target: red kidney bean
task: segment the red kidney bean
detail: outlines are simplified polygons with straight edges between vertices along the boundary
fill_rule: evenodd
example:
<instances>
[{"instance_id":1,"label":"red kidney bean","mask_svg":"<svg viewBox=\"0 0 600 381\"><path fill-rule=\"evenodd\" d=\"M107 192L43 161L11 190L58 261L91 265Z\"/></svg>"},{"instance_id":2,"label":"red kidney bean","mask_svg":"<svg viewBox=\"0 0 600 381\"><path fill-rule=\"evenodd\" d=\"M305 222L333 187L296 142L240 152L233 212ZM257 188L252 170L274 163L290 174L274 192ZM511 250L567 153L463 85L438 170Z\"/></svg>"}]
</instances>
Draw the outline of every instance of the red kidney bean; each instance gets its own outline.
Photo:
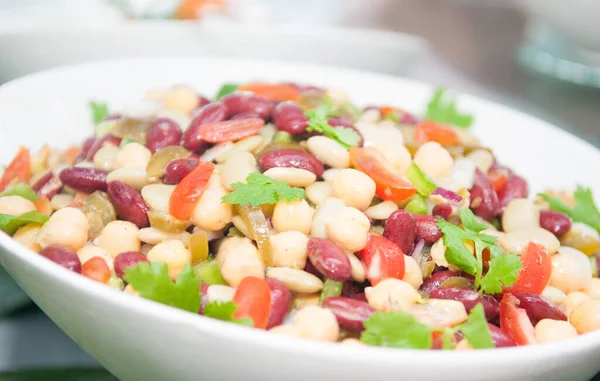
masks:
<instances>
[{"instance_id":1,"label":"red kidney bean","mask_svg":"<svg viewBox=\"0 0 600 381\"><path fill-rule=\"evenodd\" d=\"M54 262L63 267L74 272L81 274L81 263L79 258L76 253L72 250L68 248L60 246L50 246L41 250L39 254Z\"/></svg>"},{"instance_id":2,"label":"red kidney bean","mask_svg":"<svg viewBox=\"0 0 600 381\"><path fill-rule=\"evenodd\" d=\"M149 208L144 201L140 193L133 188L120 181L113 181L108 184L107 191L109 198L115 209L119 217L124 220L131 222L140 228L149 227L149 220L147 214Z\"/></svg>"},{"instance_id":3,"label":"red kidney bean","mask_svg":"<svg viewBox=\"0 0 600 381\"><path fill-rule=\"evenodd\" d=\"M188 151L203 153L210 145L209 143L202 140L199 134L199 130L202 125L220 122L227 119L228 112L226 106L221 102L213 102L201 108L191 122L188 130L184 133L183 140L183 145Z\"/></svg>"},{"instance_id":4,"label":"red kidney bean","mask_svg":"<svg viewBox=\"0 0 600 381\"><path fill-rule=\"evenodd\" d=\"M258 163L263 172L274 167L287 167L305 169L315 174L317 178L321 177L324 171L324 165L312 154L303 151L290 149L284 149L282 150L274 150L266 153L259 158Z\"/></svg>"},{"instance_id":5,"label":"red kidney bean","mask_svg":"<svg viewBox=\"0 0 600 381\"><path fill-rule=\"evenodd\" d=\"M306 132L308 125L308 118L297 104L292 101L285 101L280 103L274 108L272 117L274 123L278 130L284 131L289 133L292 135L298 135Z\"/></svg>"},{"instance_id":6,"label":"red kidney bean","mask_svg":"<svg viewBox=\"0 0 600 381\"><path fill-rule=\"evenodd\" d=\"M303 270L317 277L322 280L324 279L324 277L314 265L314 264L311 263L313 262L307 261Z\"/></svg>"},{"instance_id":7,"label":"red kidney bean","mask_svg":"<svg viewBox=\"0 0 600 381\"><path fill-rule=\"evenodd\" d=\"M422 291L430 294L434 290L440 287L440 284L449 278L459 276L459 273L449 270L442 270L433 273L431 277L425 280L424 281L419 289Z\"/></svg>"},{"instance_id":8,"label":"red kidney bean","mask_svg":"<svg viewBox=\"0 0 600 381\"><path fill-rule=\"evenodd\" d=\"M350 279L346 281L345 281L342 288L341 296L349 297L354 299L358 295L362 293L364 293L364 288L365 288L364 284L359 284L355 282L351 279Z\"/></svg>"},{"instance_id":9,"label":"red kidney bean","mask_svg":"<svg viewBox=\"0 0 600 381\"><path fill-rule=\"evenodd\" d=\"M260 118L260 115L257 113L253 111L247 111L249 112L244 112L237 114L234 115L229 118L229 120L239 120L243 119Z\"/></svg>"},{"instance_id":10,"label":"red kidney bean","mask_svg":"<svg viewBox=\"0 0 600 381\"><path fill-rule=\"evenodd\" d=\"M451 214L455 211L455 207L452 206L448 204L438 204L440 205L435 205L432 210L432 215L438 217L442 218L446 220L450 217Z\"/></svg>"},{"instance_id":11,"label":"red kidney bean","mask_svg":"<svg viewBox=\"0 0 600 381\"><path fill-rule=\"evenodd\" d=\"M295 83L290 82L288 83L284 83L284 84L292 86L298 91L298 93L312 92L319 93L324 93L327 91L319 87L311 85L303 85Z\"/></svg>"},{"instance_id":12,"label":"red kidney bean","mask_svg":"<svg viewBox=\"0 0 600 381\"><path fill-rule=\"evenodd\" d=\"M271 307L269 319L266 329L268 329L282 324L291 304L292 297L291 293L284 283L276 279L268 278L266 281L271 291Z\"/></svg>"},{"instance_id":13,"label":"red kidney bean","mask_svg":"<svg viewBox=\"0 0 600 381\"><path fill-rule=\"evenodd\" d=\"M493 296L486 294L480 296L478 292L474 290L455 287L441 287L433 290L430 294L430 298L455 300L460 302L464 305L467 312L468 312L478 304L481 303L484 309L486 318L489 320L494 318L499 312L499 303Z\"/></svg>"},{"instance_id":14,"label":"red kidney bean","mask_svg":"<svg viewBox=\"0 0 600 381\"><path fill-rule=\"evenodd\" d=\"M84 160L85 160L86 157L90 149L94 143L96 139L95 137L88 137L82 144L81 150L80 152L74 161L74 163L78 163Z\"/></svg>"},{"instance_id":15,"label":"red kidney bean","mask_svg":"<svg viewBox=\"0 0 600 381\"><path fill-rule=\"evenodd\" d=\"M432 216L426 215L415 214L413 216L416 222L416 234L417 238L425 241L425 243L433 243L437 241L443 235L437 225L436 218Z\"/></svg>"},{"instance_id":16,"label":"red kidney bean","mask_svg":"<svg viewBox=\"0 0 600 381\"><path fill-rule=\"evenodd\" d=\"M392 213L386 221L383 236L398 245L405 254L408 254L412 252L413 246L417 236L417 225L414 216L405 210L400 209Z\"/></svg>"},{"instance_id":17,"label":"red kidney bean","mask_svg":"<svg viewBox=\"0 0 600 381\"><path fill-rule=\"evenodd\" d=\"M350 332L358 333L364 331L364 322L370 318L375 313L375 309L365 302L345 297L330 297L323 302L322 307L331 310L336 317L339 325L344 329Z\"/></svg>"},{"instance_id":18,"label":"red kidney bean","mask_svg":"<svg viewBox=\"0 0 600 381\"><path fill-rule=\"evenodd\" d=\"M108 173L107 171L99 169L87 167L71 167L65 169L60 172L59 177L60 181L65 185L82 192L89 193L100 190L101 191L106 191L107 187L107 183L106 181Z\"/></svg>"},{"instance_id":19,"label":"red kidney bean","mask_svg":"<svg viewBox=\"0 0 600 381\"><path fill-rule=\"evenodd\" d=\"M518 293L514 295L519 301L519 307L525 310L531 321L534 325L542 319L550 319L567 321L567 316L558 307L546 298L540 295L532 293Z\"/></svg>"},{"instance_id":20,"label":"red kidney bean","mask_svg":"<svg viewBox=\"0 0 600 381\"><path fill-rule=\"evenodd\" d=\"M528 198L528 185L525 179L515 174L511 173L508 177L505 184L498 192L499 207L502 208L506 206L510 201L516 198Z\"/></svg>"},{"instance_id":21,"label":"red kidney bean","mask_svg":"<svg viewBox=\"0 0 600 381\"><path fill-rule=\"evenodd\" d=\"M474 185L470 191L471 201L470 207L474 214L488 221L494 218L499 213L499 204L498 197L494 188L487 177L478 169L476 169Z\"/></svg>"},{"instance_id":22,"label":"red kidney bean","mask_svg":"<svg viewBox=\"0 0 600 381\"><path fill-rule=\"evenodd\" d=\"M147 135L146 144L147 148L153 153L162 148L169 146L174 146L179 145L182 135L181 129L176 122L168 118L159 118L154 120L150 129Z\"/></svg>"},{"instance_id":23,"label":"red kidney bean","mask_svg":"<svg viewBox=\"0 0 600 381\"><path fill-rule=\"evenodd\" d=\"M406 112L402 112L399 117L397 123L401 125L415 125L419 123L419 119L414 115L410 113Z\"/></svg>"},{"instance_id":24,"label":"red kidney bean","mask_svg":"<svg viewBox=\"0 0 600 381\"><path fill-rule=\"evenodd\" d=\"M200 160L196 158L188 157L188 158L177 159L170 162L166 167L164 173L163 181L165 184L174 185L179 184L183 178L189 174L192 170L198 166Z\"/></svg>"},{"instance_id":25,"label":"red kidney bean","mask_svg":"<svg viewBox=\"0 0 600 381\"><path fill-rule=\"evenodd\" d=\"M516 345L513 340L498 327L495 325L488 323L488 328L493 342L496 348L507 347L512 347Z\"/></svg>"},{"instance_id":26,"label":"red kidney bean","mask_svg":"<svg viewBox=\"0 0 600 381\"><path fill-rule=\"evenodd\" d=\"M326 277L335 281L344 281L350 278L352 274L352 270L350 260L341 247L332 241L327 239L314 237L309 240L307 247L307 254L309 259L318 271Z\"/></svg>"},{"instance_id":27,"label":"red kidney bean","mask_svg":"<svg viewBox=\"0 0 600 381\"><path fill-rule=\"evenodd\" d=\"M202 107L210 103L210 100L208 98L199 95L198 98L198 108Z\"/></svg>"},{"instance_id":28,"label":"red kidney bean","mask_svg":"<svg viewBox=\"0 0 600 381\"><path fill-rule=\"evenodd\" d=\"M443 188L438 187L430 194L439 196L443 198L449 203L454 204L458 204L462 201L462 197L456 193L450 190Z\"/></svg>"},{"instance_id":29,"label":"red kidney bean","mask_svg":"<svg viewBox=\"0 0 600 381\"><path fill-rule=\"evenodd\" d=\"M596 264L596 274L600 274L600 254L597 253L595 256Z\"/></svg>"},{"instance_id":30,"label":"red kidney bean","mask_svg":"<svg viewBox=\"0 0 600 381\"><path fill-rule=\"evenodd\" d=\"M359 147L363 147L364 143L364 139L361 133L352 123L352 122L344 118L331 118L328 120L328 124L333 127L334 127L338 126L347 128L352 130L357 134L359 135L360 139L360 140L358 144Z\"/></svg>"},{"instance_id":31,"label":"red kidney bean","mask_svg":"<svg viewBox=\"0 0 600 381\"><path fill-rule=\"evenodd\" d=\"M256 112L261 118L266 120L270 118L273 110L273 106L269 100L263 97L252 94L242 93L232 93L221 98L221 102L226 106L229 115L233 115L248 111Z\"/></svg>"},{"instance_id":32,"label":"red kidney bean","mask_svg":"<svg viewBox=\"0 0 600 381\"><path fill-rule=\"evenodd\" d=\"M32 190L34 190L39 198L44 198L51 199L55 195L60 192L62 187L62 183L58 177L54 175L52 171L48 171L48 172L32 185Z\"/></svg>"},{"instance_id":33,"label":"red kidney bean","mask_svg":"<svg viewBox=\"0 0 600 381\"><path fill-rule=\"evenodd\" d=\"M140 263L144 262L146 263L150 263L146 256L140 252L134 251L130 251L119 254L115 257L114 262L114 268L116 275L122 278L125 274L127 268L135 266Z\"/></svg>"},{"instance_id":34,"label":"red kidney bean","mask_svg":"<svg viewBox=\"0 0 600 381\"><path fill-rule=\"evenodd\" d=\"M359 301L361 301L367 302L366 294L363 292L357 294L352 298Z\"/></svg>"},{"instance_id":35,"label":"red kidney bean","mask_svg":"<svg viewBox=\"0 0 600 381\"><path fill-rule=\"evenodd\" d=\"M87 161L93 161L93 159L98 150L107 144L111 144L117 146L119 146L121 139L109 134L107 134L100 138L96 139L87 152L85 159Z\"/></svg>"},{"instance_id":36,"label":"red kidney bean","mask_svg":"<svg viewBox=\"0 0 600 381\"><path fill-rule=\"evenodd\" d=\"M566 233L570 230L572 223L571 218L565 214L557 211L546 210L548 211L540 211L540 226L545 229L557 236L560 236Z\"/></svg>"}]
</instances>

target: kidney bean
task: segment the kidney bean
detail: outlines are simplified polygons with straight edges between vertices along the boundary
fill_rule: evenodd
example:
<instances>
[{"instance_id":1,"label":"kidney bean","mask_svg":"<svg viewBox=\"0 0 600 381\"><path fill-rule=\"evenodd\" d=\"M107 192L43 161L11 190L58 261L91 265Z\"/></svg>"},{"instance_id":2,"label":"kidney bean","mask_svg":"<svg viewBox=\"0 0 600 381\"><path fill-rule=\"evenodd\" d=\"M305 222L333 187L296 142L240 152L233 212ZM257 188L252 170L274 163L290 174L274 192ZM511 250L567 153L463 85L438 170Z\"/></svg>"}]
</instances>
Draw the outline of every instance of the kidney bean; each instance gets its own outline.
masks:
<instances>
[{"instance_id":1,"label":"kidney bean","mask_svg":"<svg viewBox=\"0 0 600 381\"><path fill-rule=\"evenodd\" d=\"M106 191L107 187L106 181L108 173L107 171L99 169L87 167L71 167L65 169L60 172L59 177L60 181L65 185L82 192L89 193L100 190L101 191Z\"/></svg>"},{"instance_id":2,"label":"kidney bean","mask_svg":"<svg viewBox=\"0 0 600 381\"><path fill-rule=\"evenodd\" d=\"M439 196L446 200L448 202L452 204L458 204L462 201L462 197L456 193L450 190L443 188L438 187L430 194L433 196Z\"/></svg>"},{"instance_id":3,"label":"kidney bean","mask_svg":"<svg viewBox=\"0 0 600 381\"><path fill-rule=\"evenodd\" d=\"M345 297L330 297L323 302L322 307L331 310L336 317L339 325L344 329L350 332L359 333L364 330L364 322L370 318L375 313L375 309L365 302Z\"/></svg>"},{"instance_id":4,"label":"kidney bean","mask_svg":"<svg viewBox=\"0 0 600 381\"><path fill-rule=\"evenodd\" d=\"M147 214L149 209L142 197L140 193L133 188L120 181L113 181L108 184L107 191L109 198L115 209L119 217L124 220L131 222L140 228L149 227L149 220Z\"/></svg>"},{"instance_id":5,"label":"kidney bean","mask_svg":"<svg viewBox=\"0 0 600 381\"><path fill-rule=\"evenodd\" d=\"M210 103L210 100L207 98L203 96L199 95L198 98L198 104L197 108L203 107L204 106Z\"/></svg>"},{"instance_id":6,"label":"kidney bean","mask_svg":"<svg viewBox=\"0 0 600 381\"><path fill-rule=\"evenodd\" d=\"M87 152L85 159L87 161L93 161L93 159L98 150L106 144L111 144L117 146L119 146L121 139L109 134L107 134L100 138L96 139Z\"/></svg>"},{"instance_id":7,"label":"kidney bean","mask_svg":"<svg viewBox=\"0 0 600 381\"><path fill-rule=\"evenodd\" d=\"M543 211L540 211L540 226L545 229L557 236L560 236L566 233L570 230L572 223L570 217L563 213L556 211L547 210Z\"/></svg>"},{"instance_id":8,"label":"kidney bean","mask_svg":"<svg viewBox=\"0 0 600 381\"><path fill-rule=\"evenodd\" d=\"M324 279L324 277L314 265L312 262L308 261L307 260L305 266L303 270L317 277L322 280Z\"/></svg>"},{"instance_id":9,"label":"kidney bean","mask_svg":"<svg viewBox=\"0 0 600 381\"><path fill-rule=\"evenodd\" d=\"M362 292L357 294L351 299L355 299L355 300L367 302L367 300L365 292Z\"/></svg>"},{"instance_id":10,"label":"kidney bean","mask_svg":"<svg viewBox=\"0 0 600 381\"><path fill-rule=\"evenodd\" d=\"M253 94L241 93L232 93L221 98L221 102L226 106L229 115L233 115L248 111L256 112L262 119L267 120L270 118L274 107L268 99Z\"/></svg>"},{"instance_id":11,"label":"kidney bean","mask_svg":"<svg viewBox=\"0 0 600 381\"><path fill-rule=\"evenodd\" d=\"M442 218L446 220L447 220L454 211L454 207L448 204L438 204L440 205L435 205L432 210L432 214L433 216Z\"/></svg>"},{"instance_id":12,"label":"kidney bean","mask_svg":"<svg viewBox=\"0 0 600 381\"><path fill-rule=\"evenodd\" d=\"M392 213L386 221L384 229L383 236L398 245L405 254L408 254L412 252L413 246L417 236L417 225L414 216L405 210L400 209Z\"/></svg>"},{"instance_id":13,"label":"kidney bean","mask_svg":"<svg viewBox=\"0 0 600 381\"><path fill-rule=\"evenodd\" d=\"M449 278L459 276L459 273L449 270L442 270L433 273L431 277L425 280L424 281L420 288L421 291L431 294L430 293L434 290L440 287L440 284Z\"/></svg>"},{"instance_id":14,"label":"kidney bean","mask_svg":"<svg viewBox=\"0 0 600 381\"><path fill-rule=\"evenodd\" d=\"M360 284L355 282L351 279L345 281L342 288L341 296L349 297L350 298L354 299L360 294L364 293L365 284L364 283Z\"/></svg>"},{"instance_id":15,"label":"kidney bean","mask_svg":"<svg viewBox=\"0 0 600 381\"><path fill-rule=\"evenodd\" d=\"M58 177L54 175L52 171L48 171L48 172L32 185L32 190L34 190L39 198L44 198L51 199L55 195L60 192L62 187L62 183Z\"/></svg>"},{"instance_id":16,"label":"kidney bean","mask_svg":"<svg viewBox=\"0 0 600 381\"><path fill-rule=\"evenodd\" d=\"M513 340L498 327L488 322L488 327L490 334L492 340L496 348L507 347L511 347L516 346Z\"/></svg>"},{"instance_id":17,"label":"kidney bean","mask_svg":"<svg viewBox=\"0 0 600 381\"><path fill-rule=\"evenodd\" d=\"M201 108L193 119L188 129L184 134L183 139L183 146L190 151L202 153L211 145L207 142L203 141L200 137L199 130L202 125L220 122L227 119L228 112L226 106L221 102L213 102Z\"/></svg>"},{"instance_id":18,"label":"kidney bean","mask_svg":"<svg viewBox=\"0 0 600 381\"><path fill-rule=\"evenodd\" d=\"M443 235L437 225L436 218L432 216L415 214L413 216L416 222L416 234L417 238L425 241L425 243L433 243L437 241Z\"/></svg>"},{"instance_id":19,"label":"kidney bean","mask_svg":"<svg viewBox=\"0 0 600 381\"><path fill-rule=\"evenodd\" d=\"M514 295L519 301L519 307L525 310L531 321L534 325L541 320L546 318L556 320L561 320L566 321L567 317L557 306L544 297L540 295L532 293L518 293Z\"/></svg>"},{"instance_id":20,"label":"kidney bean","mask_svg":"<svg viewBox=\"0 0 600 381\"><path fill-rule=\"evenodd\" d=\"M245 119L260 118L260 115L257 113L253 111L246 111L248 112L244 112L237 114L236 114L230 117L229 120L238 120Z\"/></svg>"},{"instance_id":21,"label":"kidney bean","mask_svg":"<svg viewBox=\"0 0 600 381\"><path fill-rule=\"evenodd\" d=\"M446 299L460 301L468 312L478 304L481 303L484 309L486 318L489 320L495 317L499 312L499 303L493 296L486 294L480 296L478 292L474 290L455 287L444 287L435 289L430 294L430 298L441 299Z\"/></svg>"},{"instance_id":22,"label":"kidney bean","mask_svg":"<svg viewBox=\"0 0 600 381\"><path fill-rule=\"evenodd\" d=\"M285 101L280 103L274 108L272 117L274 123L278 130L284 131L289 133L292 135L298 135L306 132L308 125L308 119L300 107L294 101Z\"/></svg>"},{"instance_id":23,"label":"kidney bean","mask_svg":"<svg viewBox=\"0 0 600 381\"><path fill-rule=\"evenodd\" d=\"M146 256L139 252L135 251L130 251L119 254L115 257L114 262L114 268L116 275L122 278L125 274L127 268L135 266L140 263L144 262L146 263L150 263Z\"/></svg>"},{"instance_id":24,"label":"kidney bean","mask_svg":"<svg viewBox=\"0 0 600 381\"><path fill-rule=\"evenodd\" d=\"M79 258L76 253L72 250L68 248L60 246L50 246L41 250L39 254L67 269L80 274L81 272L81 263Z\"/></svg>"},{"instance_id":25,"label":"kidney bean","mask_svg":"<svg viewBox=\"0 0 600 381\"><path fill-rule=\"evenodd\" d=\"M267 278L266 281L271 291L271 309L268 323L266 329L268 329L282 324L291 304L292 297L291 293L285 284L277 279Z\"/></svg>"},{"instance_id":26,"label":"kidney bean","mask_svg":"<svg viewBox=\"0 0 600 381\"><path fill-rule=\"evenodd\" d=\"M168 118L157 118L153 123L147 135L146 145L149 150L153 153L162 148L169 146L174 146L179 145L182 135L181 129L176 122Z\"/></svg>"},{"instance_id":27,"label":"kidney bean","mask_svg":"<svg viewBox=\"0 0 600 381\"><path fill-rule=\"evenodd\" d=\"M510 173L503 187L499 190L497 194L499 202L499 207L502 208L506 206L510 201L516 198L527 198L528 194L528 185L525 179L513 173Z\"/></svg>"},{"instance_id":28,"label":"kidney bean","mask_svg":"<svg viewBox=\"0 0 600 381\"><path fill-rule=\"evenodd\" d=\"M82 144L81 150L78 155L74 161L74 163L78 163L84 160L85 160L86 157L90 149L94 143L96 139L95 137L90 137L85 140Z\"/></svg>"},{"instance_id":29,"label":"kidney bean","mask_svg":"<svg viewBox=\"0 0 600 381\"><path fill-rule=\"evenodd\" d=\"M494 218L499 213L499 204L498 197L494 188L487 177L478 169L476 169L474 184L470 191L471 201L470 207L474 214L488 221Z\"/></svg>"},{"instance_id":30,"label":"kidney bean","mask_svg":"<svg viewBox=\"0 0 600 381\"><path fill-rule=\"evenodd\" d=\"M298 93L312 92L319 93L324 93L327 91L319 87L312 85L303 85L291 82L288 83L284 83L285 85L289 85L295 88Z\"/></svg>"},{"instance_id":31,"label":"kidney bean","mask_svg":"<svg viewBox=\"0 0 600 381\"><path fill-rule=\"evenodd\" d=\"M188 158L177 159L170 162L166 167L164 173L163 181L165 184L174 185L179 184L183 178L189 174L192 170L198 166L200 160L197 158L188 157Z\"/></svg>"},{"instance_id":32,"label":"kidney bean","mask_svg":"<svg viewBox=\"0 0 600 381\"><path fill-rule=\"evenodd\" d=\"M351 263L342 248L332 241L327 239L314 237L309 240L307 247L307 254L309 259L318 271L326 277L335 281L344 281L350 278L352 273Z\"/></svg>"},{"instance_id":33,"label":"kidney bean","mask_svg":"<svg viewBox=\"0 0 600 381\"><path fill-rule=\"evenodd\" d=\"M259 158L258 163L263 172L275 167L279 167L298 168L307 170L315 174L317 178L321 177L324 171L324 165L312 154L303 151L290 149L284 149L280 150L274 150L266 153Z\"/></svg>"},{"instance_id":34,"label":"kidney bean","mask_svg":"<svg viewBox=\"0 0 600 381\"><path fill-rule=\"evenodd\" d=\"M397 123L401 125L415 125L419 123L419 119L414 115L410 113L406 112L402 112L399 117Z\"/></svg>"}]
</instances>

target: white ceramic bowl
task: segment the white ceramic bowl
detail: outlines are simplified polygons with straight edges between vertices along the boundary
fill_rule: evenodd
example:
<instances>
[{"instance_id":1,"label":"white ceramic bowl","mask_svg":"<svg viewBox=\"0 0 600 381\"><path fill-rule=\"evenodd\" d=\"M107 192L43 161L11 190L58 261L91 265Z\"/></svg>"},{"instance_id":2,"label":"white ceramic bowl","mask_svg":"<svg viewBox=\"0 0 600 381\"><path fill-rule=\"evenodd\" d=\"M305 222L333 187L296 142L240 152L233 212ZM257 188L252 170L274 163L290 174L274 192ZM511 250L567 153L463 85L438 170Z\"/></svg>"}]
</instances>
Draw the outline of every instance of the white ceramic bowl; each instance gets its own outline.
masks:
<instances>
[{"instance_id":1,"label":"white ceramic bowl","mask_svg":"<svg viewBox=\"0 0 600 381\"><path fill-rule=\"evenodd\" d=\"M205 318L116 291L68 271L17 244L4 234L0 234L0 261L37 304L75 341L122 380L261 380L316 381L344 380L495 381L586 381L600 369L600 331L560 343L516 348L455 352L401 350L331 344L284 337ZM147 87L189 82L202 93L213 94L222 82L253 80L290 80L346 89L359 104L390 103L421 112L432 91L429 86L393 77L343 69L256 61L198 59L164 59L95 63L57 69L20 79L0 87L0 126L3 137L0 142L0 162L6 162L21 144L35 147L47 143L63 146L80 140L91 132L86 102L91 98L106 99L114 106L139 98ZM476 131L485 143L494 148L502 162L514 167L530 181L532 192L549 186L566 186L578 183L587 184L600 191L600 179L588 169L600 161L600 152L587 143L539 120L470 96L462 96L461 106L477 114Z\"/></svg>"}]
</instances>

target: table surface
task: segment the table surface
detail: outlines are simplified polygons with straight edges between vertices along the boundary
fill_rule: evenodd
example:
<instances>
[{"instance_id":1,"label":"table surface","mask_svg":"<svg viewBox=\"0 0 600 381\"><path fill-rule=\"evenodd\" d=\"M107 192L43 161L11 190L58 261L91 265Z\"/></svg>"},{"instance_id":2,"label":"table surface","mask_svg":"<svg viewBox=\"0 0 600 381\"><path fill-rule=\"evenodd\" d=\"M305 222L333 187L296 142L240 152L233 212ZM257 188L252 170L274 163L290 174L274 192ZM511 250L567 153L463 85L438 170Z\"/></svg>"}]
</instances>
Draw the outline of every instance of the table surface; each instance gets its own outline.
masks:
<instances>
[{"instance_id":1,"label":"table surface","mask_svg":"<svg viewBox=\"0 0 600 381\"><path fill-rule=\"evenodd\" d=\"M533 74L522 69L515 61L515 52L521 40L526 19L515 10L500 6L492 2L481 2L430 0L371 0L378 6L368 19L349 17L345 24L349 26L366 27L412 33L422 36L432 44L434 54L407 72L406 76L473 94L508 105L544 119L576 134L595 145L600 146L600 129L597 124L600 119L600 90L578 87ZM93 366L97 363L68 338L37 307L33 306L0 320L0 371L36 367Z\"/></svg>"}]
</instances>

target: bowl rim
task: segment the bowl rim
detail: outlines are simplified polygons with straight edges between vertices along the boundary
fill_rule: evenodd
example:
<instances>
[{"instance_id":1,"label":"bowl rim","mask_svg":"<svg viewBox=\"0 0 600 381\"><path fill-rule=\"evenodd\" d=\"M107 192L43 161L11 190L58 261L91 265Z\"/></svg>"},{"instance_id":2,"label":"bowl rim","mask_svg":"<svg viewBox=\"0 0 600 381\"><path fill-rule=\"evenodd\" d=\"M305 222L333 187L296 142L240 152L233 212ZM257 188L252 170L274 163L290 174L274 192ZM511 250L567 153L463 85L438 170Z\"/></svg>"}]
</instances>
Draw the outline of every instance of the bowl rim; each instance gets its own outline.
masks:
<instances>
[{"instance_id":1,"label":"bowl rim","mask_svg":"<svg viewBox=\"0 0 600 381\"><path fill-rule=\"evenodd\" d=\"M4 265L5 256L12 256L70 287L81 287L87 293L107 303L116 305L124 309L133 309L144 314L158 314L167 322L175 324L184 324L187 328L202 332L207 332L234 341L242 340L247 343L257 343L272 350L285 351L291 354L307 354L344 361L350 358L371 364L397 362L399 356L409 356L416 361L434 362L451 366L466 365L476 362L497 362L499 353L504 361L512 361L519 362L537 360L578 353L600 345L600 331L592 332L559 342L514 347L467 351L453 351L421 350L353 345L315 341L272 334L263 330L253 329L205 317L138 297L113 289L61 267L16 242L3 231L0 235L0 264ZM425 89L432 89L430 85L422 82L395 76L362 70L312 64L299 64L269 60L225 58L174 58L146 59L142 58L126 59L112 59L64 66L40 71L5 83L0 86L0 102L5 93L18 88L74 70L101 70L105 66L159 61L233 63L241 65L248 63L276 66L284 66L289 69L316 70L327 72L342 72L348 75L387 81ZM597 152L597 148L580 138L540 119L502 105L475 96L460 92L461 98L467 98L474 105L480 105L510 114L526 122L531 122L562 135L576 139L579 143ZM347 88L353 88L351 82Z\"/></svg>"}]
</instances>

